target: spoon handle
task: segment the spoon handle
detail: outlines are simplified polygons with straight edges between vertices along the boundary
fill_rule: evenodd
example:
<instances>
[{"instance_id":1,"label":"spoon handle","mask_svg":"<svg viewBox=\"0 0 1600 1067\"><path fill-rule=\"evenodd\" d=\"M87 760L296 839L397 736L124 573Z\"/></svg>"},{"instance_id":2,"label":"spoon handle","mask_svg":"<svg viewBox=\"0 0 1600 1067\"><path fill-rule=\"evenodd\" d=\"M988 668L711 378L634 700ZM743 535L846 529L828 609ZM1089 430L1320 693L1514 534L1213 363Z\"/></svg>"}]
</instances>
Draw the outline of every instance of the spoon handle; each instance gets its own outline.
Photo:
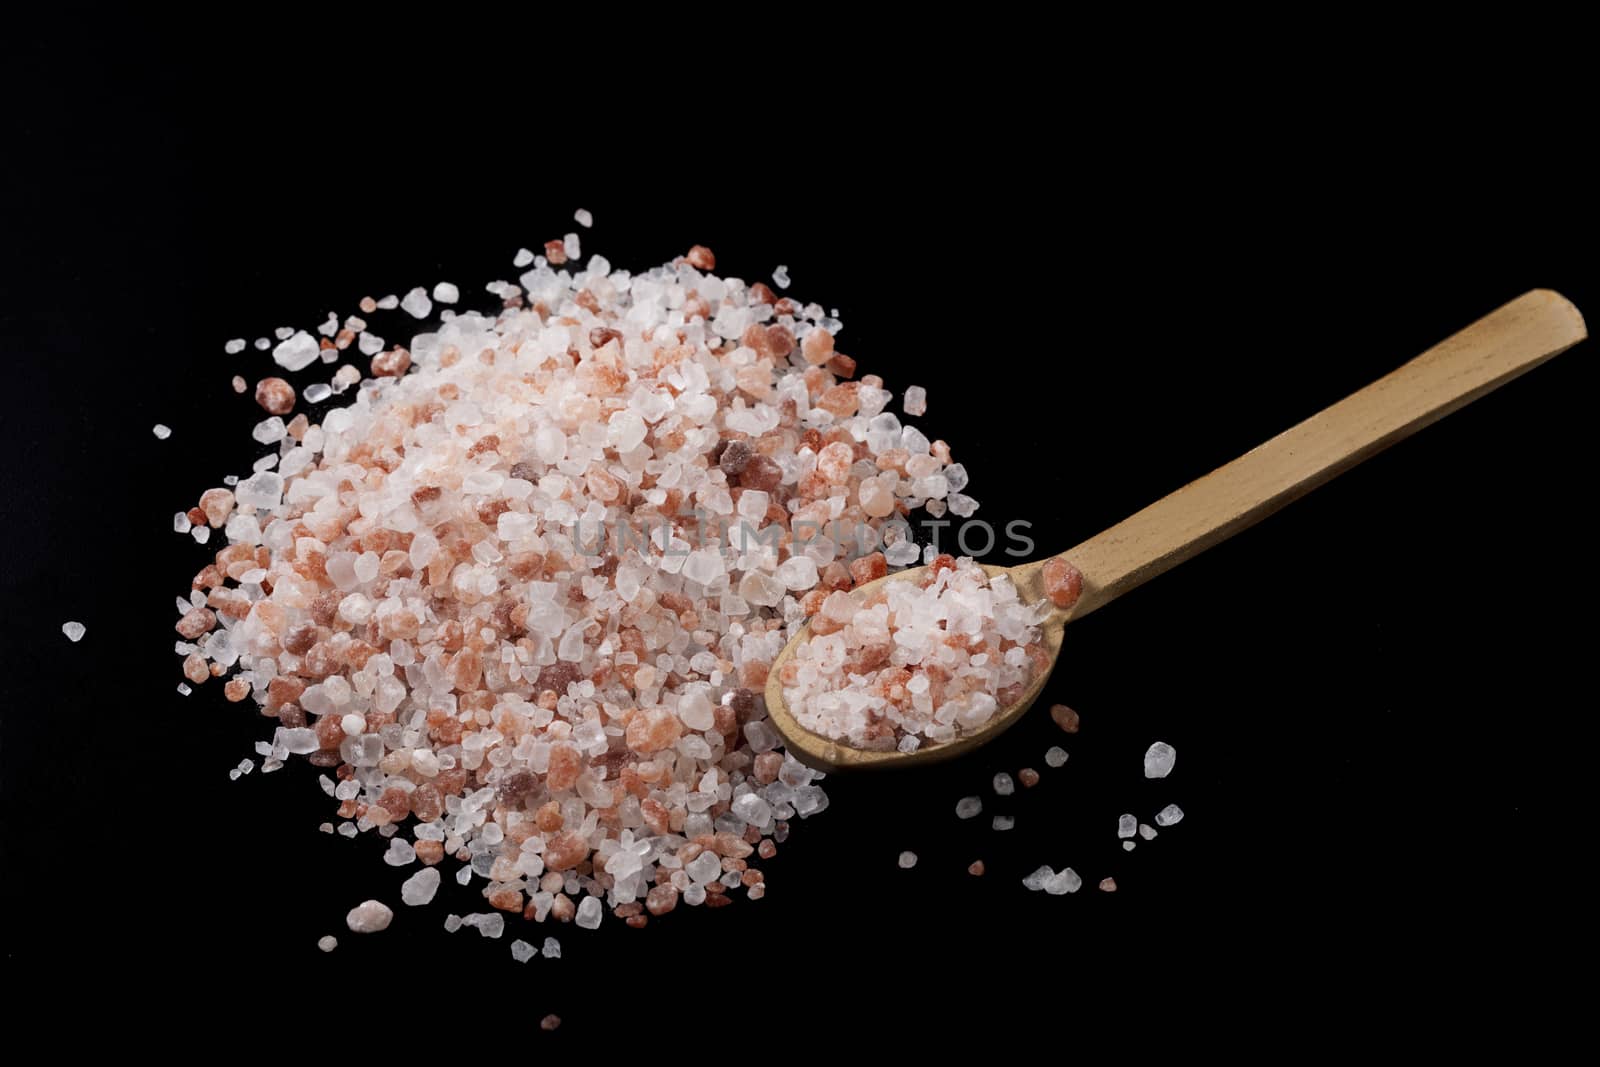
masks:
<instances>
[{"instance_id":1,"label":"spoon handle","mask_svg":"<svg viewBox=\"0 0 1600 1067\"><path fill-rule=\"evenodd\" d=\"M1245 528L1367 458L1585 339L1587 331L1578 309L1554 290L1531 290L1431 348L1398 369L1214 471L1172 493L1064 554L1083 575L1082 593L1066 617L1079 618ZM1035 587L1042 561L1017 568L1020 587Z\"/></svg>"}]
</instances>

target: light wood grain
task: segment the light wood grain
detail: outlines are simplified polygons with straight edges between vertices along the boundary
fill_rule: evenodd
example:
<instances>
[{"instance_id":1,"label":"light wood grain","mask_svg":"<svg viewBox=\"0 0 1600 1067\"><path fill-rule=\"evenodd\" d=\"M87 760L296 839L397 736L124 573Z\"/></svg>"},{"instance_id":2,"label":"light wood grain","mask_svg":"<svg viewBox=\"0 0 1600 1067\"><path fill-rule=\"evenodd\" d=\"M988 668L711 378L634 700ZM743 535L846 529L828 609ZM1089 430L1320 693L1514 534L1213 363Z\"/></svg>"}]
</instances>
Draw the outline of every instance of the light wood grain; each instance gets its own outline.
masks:
<instances>
[{"instance_id":1,"label":"light wood grain","mask_svg":"<svg viewBox=\"0 0 1600 1067\"><path fill-rule=\"evenodd\" d=\"M1060 648L1063 627L1245 528L1367 458L1580 342L1587 334L1578 309L1553 290L1534 290L1499 308L1388 375L1062 554L1084 574L1083 593L1071 609L1055 611L1044 626L1044 640L1053 665ZM1049 675L1041 674L1022 699L976 733L942 745L927 745L910 754L856 750L805 731L784 706L779 673L797 645L809 638L809 627L803 627L775 661L766 690L769 712L792 753L809 764L833 771L912 764L951 758L987 742L1017 720L1036 699ZM985 567L992 574L1008 573L1024 598L1033 601L1044 597L1041 560L1011 568ZM921 567L879 580L906 580Z\"/></svg>"}]
</instances>

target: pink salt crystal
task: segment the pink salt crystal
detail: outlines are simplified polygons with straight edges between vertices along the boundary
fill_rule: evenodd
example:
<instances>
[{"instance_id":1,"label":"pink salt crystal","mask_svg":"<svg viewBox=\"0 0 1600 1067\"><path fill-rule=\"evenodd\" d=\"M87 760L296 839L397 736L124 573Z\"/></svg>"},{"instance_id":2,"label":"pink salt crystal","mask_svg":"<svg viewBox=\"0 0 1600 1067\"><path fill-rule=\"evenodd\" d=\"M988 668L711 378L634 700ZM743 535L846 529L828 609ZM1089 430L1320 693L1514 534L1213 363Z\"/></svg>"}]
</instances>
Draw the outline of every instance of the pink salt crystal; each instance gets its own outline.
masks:
<instances>
[{"instance_id":1,"label":"pink salt crystal","mask_svg":"<svg viewBox=\"0 0 1600 1067\"><path fill-rule=\"evenodd\" d=\"M180 635L190 640L196 639L208 632L216 626L216 616L211 610L201 607L195 607L188 612L178 621L175 628Z\"/></svg>"},{"instance_id":2,"label":"pink salt crystal","mask_svg":"<svg viewBox=\"0 0 1600 1067\"><path fill-rule=\"evenodd\" d=\"M540 1024L541 1030L548 1032L556 1030L561 1024L561 1020L559 1016L555 1014L548 1014L541 1019Z\"/></svg>"},{"instance_id":3,"label":"pink salt crystal","mask_svg":"<svg viewBox=\"0 0 1600 1067\"><path fill-rule=\"evenodd\" d=\"M186 658L183 665L183 672L186 678L196 684L201 684L211 676L207 662L200 654L194 653Z\"/></svg>"},{"instance_id":4,"label":"pink salt crystal","mask_svg":"<svg viewBox=\"0 0 1600 1067\"><path fill-rule=\"evenodd\" d=\"M257 383L255 394L256 403L270 414L281 416L287 414L293 409L295 402L295 393L293 388L286 380L276 377L267 377Z\"/></svg>"},{"instance_id":5,"label":"pink salt crystal","mask_svg":"<svg viewBox=\"0 0 1600 1067\"><path fill-rule=\"evenodd\" d=\"M411 358L409 351L399 346L392 350L381 352L372 358L370 367L373 378L394 377L402 376L410 366Z\"/></svg>"},{"instance_id":6,"label":"pink salt crystal","mask_svg":"<svg viewBox=\"0 0 1600 1067\"><path fill-rule=\"evenodd\" d=\"M676 744L681 735L681 723L676 713L666 708L642 709L630 720L626 729L625 739L629 749L640 754L647 755L669 748Z\"/></svg>"},{"instance_id":7,"label":"pink salt crystal","mask_svg":"<svg viewBox=\"0 0 1600 1067\"><path fill-rule=\"evenodd\" d=\"M1033 768L1023 768L1018 773L1017 777L1020 784L1026 788L1030 788L1038 784L1040 777L1039 773Z\"/></svg>"},{"instance_id":8,"label":"pink salt crystal","mask_svg":"<svg viewBox=\"0 0 1600 1067\"><path fill-rule=\"evenodd\" d=\"M1047 561L1042 569L1042 577L1046 593L1054 604L1060 608L1070 608L1080 597L1082 586L1082 575L1074 566L1063 558L1058 556Z\"/></svg>"},{"instance_id":9,"label":"pink salt crystal","mask_svg":"<svg viewBox=\"0 0 1600 1067\"><path fill-rule=\"evenodd\" d=\"M711 249L705 246L697 244L691 247L685 258L689 264L699 270L708 271L715 269L716 262L715 257Z\"/></svg>"},{"instance_id":10,"label":"pink salt crystal","mask_svg":"<svg viewBox=\"0 0 1600 1067\"><path fill-rule=\"evenodd\" d=\"M560 266L565 264L568 258L565 249L565 243L561 240L551 240L544 243L545 257L551 266Z\"/></svg>"},{"instance_id":11,"label":"pink salt crystal","mask_svg":"<svg viewBox=\"0 0 1600 1067\"><path fill-rule=\"evenodd\" d=\"M248 390L248 383L246 379L241 376L235 375L232 379L231 384L235 393L242 394Z\"/></svg>"},{"instance_id":12,"label":"pink salt crystal","mask_svg":"<svg viewBox=\"0 0 1600 1067\"><path fill-rule=\"evenodd\" d=\"M851 467L854 461L854 450L840 441L824 446L817 459L817 471L832 485L844 485L848 480Z\"/></svg>"},{"instance_id":13,"label":"pink salt crystal","mask_svg":"<svg viewBox=\"0 0 1600 1067\"><path fill-rule=\"evenodd\" d=\"M378 309L378 305L376 301L369 296L365 296L359 301L358 306L361 311L366 314L372 314Z\"/></svg>"},{"instance_id":14,"label":"pink salt crystal","mask_svg":"<svg viewBox=\"0 0 1600 1067\"><path fill-rule=\"evenodd\" d=\"M235 496L232 490L224 488L214 488L206 491L200 498L199 505L209 525L213 527L222 527L235 507Z\"/></svg>"},{"instance_id":15,"label":"pink salt crystal","mask_svg":"<svg viewBox=\"0 0 1600 1067\"><path fill-rule=\"evenodd\" d=\"M1100 882L1098 887L1100 891L1109 892L1117 892L1117 884L1113 878L1107 877Z\"/></svg>"},{"instance_id":16,"label":"pink salt crystal","mask_svg":"<svg viewBox=\"0 0 1600 1067\"><path fill-rule=\"evenodd\" d=\"M671 884L655 886L649 890L646 896L645 905L650 914L658 917L675 909L678 901L678 891Z\"/></svg>"},{"instance_id":17,"label":"pink salt crystal","mask_svg":"<svg viewBox=\"0 0 1600 1067\"><path fill-rule=\"evenodd\" d=\"M1078 713L1067 705L1057 704L1050 707L1050 716L1060 729L1067 733L1074 734L1079 731L1080 719Z\"/></svg>"},{"instance_id":18,"label":"pink salt crystal","mask_svg":"<svg viewBox=\"0 0 1600 1067\"><path fill-rule=\"evenodd\" d=\"M981 860L977 860L968 866L968 874L974 876L981 876L985 874L985 863Z\"/></svg>"},{"instance_id":19,"label":"pink salt crystal","mask_svg":"<svg viewBox=\"0 0 1600 1067\"><path fill-rule=\"evenodd\" d=\"M829 361L834 352L834 339L831 333L824 329L816 329L806 334L801 344L803 357L808 364L820 365Z\"/></svg>"}]
</instances>

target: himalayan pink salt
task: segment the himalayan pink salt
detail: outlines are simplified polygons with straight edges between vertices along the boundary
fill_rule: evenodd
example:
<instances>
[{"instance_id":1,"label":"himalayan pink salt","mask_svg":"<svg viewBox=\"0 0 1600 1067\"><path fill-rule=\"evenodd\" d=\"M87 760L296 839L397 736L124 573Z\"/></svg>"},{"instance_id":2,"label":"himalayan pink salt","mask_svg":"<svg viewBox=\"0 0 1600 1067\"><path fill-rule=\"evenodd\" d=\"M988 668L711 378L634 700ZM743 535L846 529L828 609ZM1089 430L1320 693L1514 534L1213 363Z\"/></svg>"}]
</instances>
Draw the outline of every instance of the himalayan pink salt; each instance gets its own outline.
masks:
<instances>
[{"instance_id":1,"label":"himalayan pink salt","mask_svg":"<svg viewBox=\"0 0 1600 1067\"><path fill-rule=\"evenodd\" d=\"M1018 782L1025 788L1031 788L1039 783L1040 777L1039 773L1033 768L1022 768L1018 773L1017 778Z\"/></svg>"},{"instance_id":2,"label":"himalayan pink salt","mask_svg":"<svg viewBox=\"0 0 1600 1067\"><path fill-rule=\"evenodd\" d=\"M1079 732L1080 720L1078 713L1067 705L1057 704L1051 706L1049 713L1051 718L1062 731L1071 734Z\"/></svg>"},{"instance_id":3,"label":"himalayan pink salt","mask_svg":"<svg viewBox=\"0 0 1600 1067\"><path fill-rule=\"evenodd\" d=\"M248 381L243 377L235 374L231 381L232 390L237 394L244 394L248 389Z\"/></svg>"},{"instance_id":4,"label":"himalayan pink salt","mask_svg":"<svg viewBox=\"0 0 1600 1067\"><path fill-rule=\"evenodd\" d=\"M969 874L975 877L980 877L984 875L986 870L985 864L981 859L971 863L967 869Z\"/></svg>"},{"instance_id":5,"label":"himalayan pink salt","mask_svg":"<svg viewBox=\"0 0 1600 1067\"><path fill-rule=\"evenodd\" d=\"M1046 594L1058 608L1069 608L1076 603L1081 593L1082 585L1082 576L1078 569L1062 557L1055 557L1045 562L1041 571Z\"/></svg>"},{"instance_id":6,"label":"himalayan pink salt","mask_svg":"<svg viewBox=\"0 0 1600 1067\"><path fill-rule=\"evenodd\" d=\"M914 751L922 742L943 743L981 729L1020 697L1038 673L1049 667L1038 626L1050 609L1048 604L1027 605L1005 575L992 578L972 560L945 556L910 579L884 582L862 595L831 593L811 620L812 638L798 648L783 669L785 703L801 726L819 735L865 749Z\"/></svg>"},{"instance_id":7,"label":"himalayan pink salt","mask_svg":"<svg viewBox=\"0 0 1600 1067\"><path fill-rule=\"evenodd\" d=\"M571 923L592 897L633 926L687 904L726 907L733 892L764 896L766 862L800 819L827 805L821 786L783 751L761 696L774 660L807 613L826 620L843 644L840 660L866 672L900 669L895 696L910 706L933 687L956 703L988 682L928 660L944 653L856 627L849 590L895 572L895 558L819 532L828 520L864 526L875 545L890 522L923 503L918 479L958 479L948 447L874 420L889 401L883 382L835 350L820 309L696 273L715 269L709 248L622 281L563 266L579 253L562 240L514 284L497 284L498 309L419 323L416 336L385 343L357 318L332 319L309 357L334 363L352 343L371 363L372 381L347 363L332 377L346 407L295 413L256 472L227 491L208 492L186 518L227 538L192 582L205 607L184 609L185 673L223 678L229 700L252 699L273 723L273 742L327 770L342 836L383 832L393 854L431 869L450 858L492 915ZM960 652L993 646L992 675L1012 649L1029 647L1023 620L1009 643L962 632ZM419 319L433 313L422 291L360 303L364 314L399 306ZM751 525L771 548L747 552L719 536L732 523ZM638 535L577 544L579 527ZM936 573L947 587L958 570L953 558Z\"/></svg>"},{"instance_id":8,"label":"himalayan pink salt","mask_svg":"<svg viewBox=\"0 0 1600 1067\"><path fill-rule=\"evenodd\" d=\"M295 391L287 381L278 377L267 377L258 382L255 391L255 399L258 405L272 415L287 415L295 405Z\"/></svg>"},{"instance_id":9,"label":"himalayan pink salt","mask_svg":"<svg viewBox=\"0 0 1600 1067\"><path fill-rule=\"evenodd\" d=\"M1117 884L1113 877L1107 877L1100 882L1098 886L1099 890L1105 892L1117 892Z\"/></svg>"},{"instance_id":10,"label":"himalayan pink salt","mask_svg":"<svg viewBox=\"0 0 1600 1067\"><path fill-rule=\"evenodd\" d=\"M541 1030L548 1032L556 1030L561 1024L561 1020L559 1016L555 1014L548 1014L541 1019L540 1024Z\"/></svg>"}]
</instances>

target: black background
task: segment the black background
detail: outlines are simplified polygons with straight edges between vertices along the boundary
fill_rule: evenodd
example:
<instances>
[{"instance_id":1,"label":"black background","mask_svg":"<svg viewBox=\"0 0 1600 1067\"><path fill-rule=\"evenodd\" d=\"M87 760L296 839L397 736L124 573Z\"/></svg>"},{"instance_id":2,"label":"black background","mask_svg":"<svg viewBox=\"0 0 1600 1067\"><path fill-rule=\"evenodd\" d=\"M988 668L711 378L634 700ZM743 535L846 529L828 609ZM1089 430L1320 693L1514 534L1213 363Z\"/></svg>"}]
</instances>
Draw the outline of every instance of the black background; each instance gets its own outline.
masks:
<instances>
[{"instance_id":1,"label":"black background","mask_svg":"<svg viewBox=\"0 0 1600 1067\"><path fill-rule=\"evenodd\" d=\"M1066 739L1041 711L965 764L827 785L832 807L796 827L768 871L768 897L715 912L684 908L642 930L511 925L500 942L441 931L442 916L484 907L448 877L438 900L368 939L344 931L343 913L367 896L399 902L378 842L318 834L333 808L304 763L230 783L226 772L271 730L211 684L180 698L172 605L208 553L170 531L170 516L261 453L248 436L260 412L228 384L273 370L266 353L223 354L223 341L354 312L356 300L449 279L478 307L517 250L570 231L575 207L595 213L583 250L640 270L707 243L724 273L761 280L786 263L795 296L841 310L840 347L895 389L928 387L927 432L950 442L989 521L1029 520L1041 552L1071 545L1345 395L1530 287L1554 287L1596 314L1595 215L1582 171L1549 161L1552 135L1486 100L1407 113L1385 135L1332 109L1270 117L1180 100L1130 118L999 108L1004 90L983 89L963 114L862 101L796 109L701 102L690 88L592 99L574 114L419 107L419 89L360 98L330 74L298 94L246 93L173 51L141 58L103 39L86 46L20 41L30 93L14 96L0 338L7 378L0 447L4 667L0 696L5 961L18 974L122 975L120 998L149 995L243 1032L269 1016L337 1030L336 1008L438 997L431 1010L497 1010L514 1033L557 1011L563 1040L589 1046L695 1026L733 1041L764 1028L801 1042L990 1026L1069 1032L1101 995L1161 1027L1194 1008L1222 1029L1289 1017L1320 1036L1436 1010L1463 1027L1472 1003L1533 1032L1555 1008L1536 972L1583 936L1559 908L1589 833L1578 806L1588 776L1592 352L1586 344L1398 446L1262 524L1073 627L1045 697L1080 709L1083 733ZM1186 820L1126 855L1113 833L1120 812L1149 819L1174 801ZM1040 863L1075 867L1087 885L1071 898L1025 893L1018 880ZM1171 778L1144 781L1139 757L1158 738L1179 750ZM560 936L565 958L514 964L509 941ZM988 779L1028 765L1045 775L1039 787L995 800ZM984 793L984 817L958 823L956 799ZM380 334L400 338L399 312L369 317ZM1048 771L1042 753L1060 742L1072 760ZM59 634L67 618L88 624L80 645ZM1014 832L989 830L995 812L1016 814Z\"/></svg>"}]
</instances>

